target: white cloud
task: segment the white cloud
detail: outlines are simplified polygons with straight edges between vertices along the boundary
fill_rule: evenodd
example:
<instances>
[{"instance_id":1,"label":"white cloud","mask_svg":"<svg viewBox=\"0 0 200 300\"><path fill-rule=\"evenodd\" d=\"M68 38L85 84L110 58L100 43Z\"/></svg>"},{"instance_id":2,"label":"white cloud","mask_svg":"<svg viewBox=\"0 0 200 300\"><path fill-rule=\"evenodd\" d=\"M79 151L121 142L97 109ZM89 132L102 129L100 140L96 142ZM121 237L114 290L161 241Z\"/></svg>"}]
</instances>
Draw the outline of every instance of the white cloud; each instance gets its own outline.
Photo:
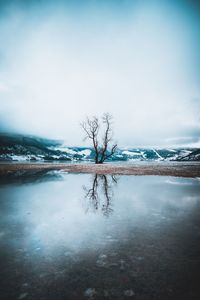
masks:
<instances>
[{"instance_id":1,"label":"white cloud","mask_svg":"<svg viewBox=\"0 0 200 300\"><path fill-rule=\"evenodd\" d=\"M5 83L1 82L0 83L0 93L3 92L8 92L9 90L9 88Z\"/></svg>"},{"instance_id":2,"label":"white cloud","mask_svg":"<svg viewBox=\"0 0 200 300\"><path fill-rule=\"evenodd\" d=\"M70 144L82 144L81 130L78 124L85 115L98 114L108 111L114 115L115 123L115 136L120 144L125 145L165 144L167 139L185 136L185 128L191 128L190 137L194 128L199 126L199 117L196 112L192 98L200 98L199 77L194 66L193 53L196 49L191 40L191 32L195 33L194 26L187 14L182 14L174 7L174 15L158 7L153 7L141 5L127 18L95 11L88 11L78 15L59 10L50 11L39 20L14 12L3 21L2 33L4 45L2 48L6 61L3 67L3 77L10 88L2 100L0 111L12 116L12 125L19 130L57 138L64 138Z\"/></svg>"}]
</instances>

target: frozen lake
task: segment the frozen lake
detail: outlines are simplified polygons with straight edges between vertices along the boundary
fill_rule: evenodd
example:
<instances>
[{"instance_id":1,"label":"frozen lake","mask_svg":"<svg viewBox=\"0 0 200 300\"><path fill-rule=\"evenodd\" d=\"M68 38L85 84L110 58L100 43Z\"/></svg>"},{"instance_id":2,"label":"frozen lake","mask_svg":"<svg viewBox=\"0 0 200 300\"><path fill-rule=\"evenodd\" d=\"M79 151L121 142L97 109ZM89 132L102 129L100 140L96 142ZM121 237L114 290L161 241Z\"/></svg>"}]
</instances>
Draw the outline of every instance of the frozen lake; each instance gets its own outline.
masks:
<instances>
[{"instance_id":1,"label":"frozen lake","mask_svg":"<svg viewBox=\"0 0 200 300\"><path fill-rule=\"evenodd\" d=\"M195 179L153 176L121 176L113 177L109 175L69 174L58 172L51 172L47 174L36 174L25 180L16 176L15 180L8 182L4 181L0 183L0 260L1 299L57 299L147 299L200 299L199 277L200 273L200 179Z\"/></svg>"}]
</instances>

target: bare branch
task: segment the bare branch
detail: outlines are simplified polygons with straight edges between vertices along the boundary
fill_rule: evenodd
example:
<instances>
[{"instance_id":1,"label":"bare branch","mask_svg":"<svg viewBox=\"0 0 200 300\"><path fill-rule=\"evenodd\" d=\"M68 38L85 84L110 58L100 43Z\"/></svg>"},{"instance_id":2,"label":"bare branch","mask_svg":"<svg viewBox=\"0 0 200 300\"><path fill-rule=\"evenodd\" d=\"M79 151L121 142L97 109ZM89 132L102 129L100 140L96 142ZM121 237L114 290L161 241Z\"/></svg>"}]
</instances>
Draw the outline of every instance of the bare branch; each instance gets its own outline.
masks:
<instances>
[{"instance_id":1,"label":"bare branch","mask_svg":"<svg viewBox=\"0 0 200 300\"><path fill-rule=\"evenodd\" d=\"M113 188L112 182L117 183L117 179L113 176L105 175L101 175L95 174L93 178L92 188L87 189L84 185L83 188L86 193L85 194L85 198L90 201L88 201L86 211L87 213L91 207L94 212L96 212L100 208L103 214L103 215L107 217L113 212L112 205L113 191L112 186Z\"/></svg>"},{"instance_id":2,"label":"bare branch","mask_svg":"<svg viewBox=\"0 0 200 300\"><path fill-rule=\"evenodd\" d=\"M111 149L110 154L106 155L106 159L110 158L116 151L117 149L117 144L114 144Z\"/></svg>"},{"instance_id":3,"label":"bare branch","mask_svg":"<svg viewBox=\"0 0 200 300\"><path fill-rule=\"evenodd\" d=\"M88 138L92 140L94 150L95 154L95 163L102 163L113 155L116 149L117 145L113 145L110 150L108 155L108 148L110 143L112 139L113 132L112 127L112 119L113 119L112 115L108 113L104 113L102 117L103 129L104 130L103 137L102 145L99 144L99 140L98 136L100 127L100 123L98 118L95 116L91 117L91 118L87 117L85 121L79 124L82 128L86 135L84 139L85 140Z\"/></svg>"}]
</instances>

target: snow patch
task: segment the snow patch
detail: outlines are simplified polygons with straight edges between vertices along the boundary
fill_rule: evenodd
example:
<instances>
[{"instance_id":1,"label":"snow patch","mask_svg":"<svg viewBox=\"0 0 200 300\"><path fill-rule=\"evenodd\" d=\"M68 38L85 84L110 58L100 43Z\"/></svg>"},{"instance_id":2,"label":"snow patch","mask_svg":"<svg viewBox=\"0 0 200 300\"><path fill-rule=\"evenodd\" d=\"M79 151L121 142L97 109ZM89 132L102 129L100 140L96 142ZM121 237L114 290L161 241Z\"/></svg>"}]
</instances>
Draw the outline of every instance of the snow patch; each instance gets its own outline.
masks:
<instances>
[{"instance_id":1,"label":"snow patch","mask_svg":"<svg viewBox=\"0 0 200 300\"><path fill-rule=\"evenodd\" d=\"M129 156L141 156L141 153L128 151L123 151L122 154Z\"/></svg>"},{"instance_id":2,"label":"snow patch","mask_svg":"<svg viewBox=\"0 0 200 300\"><path fill-rule=\"evenodd\" d=\"M164 158L154 149L152 149L154 153L158 156L159 159L164 160Z\"/></svg>"},{"instance_id":3,"label":"snow patch","mask_svg":"<svg viewBox=\"0 0 200 300\"><path fill-rule=\"evenodd\" d=\"M91 150L89 149L84 149L86 150L79 151L78 154L85 156L90 156L91 152Z\"/></svg>"}]
</instances>

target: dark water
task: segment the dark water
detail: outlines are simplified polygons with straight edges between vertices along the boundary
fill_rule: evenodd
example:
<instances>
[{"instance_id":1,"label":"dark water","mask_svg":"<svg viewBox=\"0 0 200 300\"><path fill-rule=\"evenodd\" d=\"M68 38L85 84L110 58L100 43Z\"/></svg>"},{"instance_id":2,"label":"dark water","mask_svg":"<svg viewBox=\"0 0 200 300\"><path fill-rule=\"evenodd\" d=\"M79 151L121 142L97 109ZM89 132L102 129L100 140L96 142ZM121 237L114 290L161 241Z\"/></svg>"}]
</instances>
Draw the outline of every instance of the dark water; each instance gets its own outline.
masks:
<instances>
[{"instance_id":1,"label":"dark water","mask_svg":"<svg viewBox=\"0 0 200 300\"><path fill-rule=\"evenodd\" d=\"M15 176L14 180L2 181L0 185L0 278L1 284L0 299L96 299L196 299L200 299L200 289L199 285L200 271L200 180L179 178L152 176L123 176L119 177L87 175L75 175L52 172L47 174L42 173L34 174L27 179L19 174Z\"/></svg>"}]
</instances>

